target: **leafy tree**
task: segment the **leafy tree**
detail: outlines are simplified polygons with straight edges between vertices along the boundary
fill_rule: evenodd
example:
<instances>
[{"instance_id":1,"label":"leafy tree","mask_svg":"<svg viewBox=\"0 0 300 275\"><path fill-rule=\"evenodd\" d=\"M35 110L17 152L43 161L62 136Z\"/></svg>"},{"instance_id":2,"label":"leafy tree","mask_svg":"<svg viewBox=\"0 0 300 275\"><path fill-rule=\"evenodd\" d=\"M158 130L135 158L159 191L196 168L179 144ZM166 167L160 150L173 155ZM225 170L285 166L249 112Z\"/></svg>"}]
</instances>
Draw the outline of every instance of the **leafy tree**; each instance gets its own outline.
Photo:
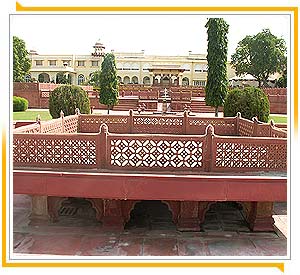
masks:
<instances>
[{"instance_id":1,"label":"leafy tree","mask_svg":"<svg viewBox=\"0 0 300 275\"><path fill-rule=\"evenodd\" d=\"M207 28L208 40L208 52L207 56L208 68L207 83L205 89L206 93L205 96L205 100L207 105L215 107L215 116L218 117L218 107L223 105L227 92L228 81L227 76L227 62L228 42L227 33L228 35L229 26L224 19L220 18L210 18L205 26Z\"/></svg>"},{"instance_id":2,"label":"leafy tree","mask_svg":"<svg viewBox=\"0 0 300 275\"><path fill-rule=\"evenodd\" d=\"M247 87L242 90L237 88L236 88L228 92L224 104L224 117L234 117L239 111L243 117L248 119L252 119L253 117L257 117L259 121L268 122L270 111L270 104L267 96L261 89L254 87Z\"/></svg>"},{"instance_id":3,"label":"leafy tree","mask_svg":"<svg viewBox=\"0 0 300 275\"><path fill-rule=\"evenodd\" d=\"M61 72L59 72L58 74L57 72L56 79L56 83L59 84L71 84L71 79L70 75L66 76L67 75Z\"/></svg>"},{"instance_id":4,"label":"leafy tree","mask_svg":"<svg viewBox=\"0 0 300 275\"><path fill-rule=\"evenodd\" d=\"M286 88L287 86L287 71L285 70L280 78L276 80L276 87L279 88Z\"/></svg>"},{"instance_id":5,"label":"leafy tree","mask_svg":"<svg viewBox=\"0 0 300 275\"><path fill-rule=\"evenodd\" d=\"M90 110L90 102L87 94L81 87L73 85L64 85L56 88L50 93L49 98L49 111L52 117L56 118L60 117L60 112L63 111L65 116L71 115L75 114L75 108L79 108L80 112L84 114L89 114Z\"/></svg>"},{"instance_id":6,"label":"leafy tree","mask_svg":"<svg viewBox=\"0 0 300 275\"><path fill-rule=\"evenodd\" d=\"M286 66L286 44L283 38L278 38L271 33L269 29L264 29L263 31L253 36L247 36L239 42L234 54L231 57L232 60L231 63L235 71L238 76L245 74L249 74L256 78L260 86L258 87L267 86L267 81L270 75L274 74L276 72L283 72Z\"/></svg>"},{"instance_id":7,"label":"leafy tree","mask_svg":"<svg viewBox=\"0 0 300 275\"><path fill-rule=\"evenodd\" d=\"M93 86L94 89L99 90L100 84L100 80L101 70L96 70L98 71L93 72L89 81L88 80L88 84Z\"/></svg>"},{"instance_id":8,"label":"leafy tree","mask_svg":"<svg viewBox=\"0 0 300 275\"><path fill-rule=\"evenodd\" d=\"M104 57L103 61L101 65L101 70L99 82L100 90L100 98L99 100L101 104L107 105L108 110L108 114L111 107L117 104L119 95L118 86L117 71L116 67L115 58L113 54L112 53L108 53L104 55Z\"/></svg>"},{"instance_id":9,"label":"leafy tree","mask_svg":"<svg viewBox=\"0 0 300 275\"><path fill-rule=\"evenodd\" d=\"M24 82L25 80L25 76L28 74L31 67L31 62L29 58L28 57L28 51L27 53L25 42L21 39L15 36L13 36L13 81L16 82Z\"/></svg>"}]
</instances>

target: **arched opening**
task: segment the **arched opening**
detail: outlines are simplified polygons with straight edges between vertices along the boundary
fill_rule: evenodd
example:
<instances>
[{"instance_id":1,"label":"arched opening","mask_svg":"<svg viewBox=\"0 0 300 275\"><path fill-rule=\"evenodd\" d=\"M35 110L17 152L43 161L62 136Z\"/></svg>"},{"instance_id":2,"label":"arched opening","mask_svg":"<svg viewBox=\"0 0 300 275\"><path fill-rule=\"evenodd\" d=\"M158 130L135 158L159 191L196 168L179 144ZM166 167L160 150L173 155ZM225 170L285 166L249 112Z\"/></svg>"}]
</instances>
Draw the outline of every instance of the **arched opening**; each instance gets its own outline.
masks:
<instances>
[{"instance_id":1,"label":"arched opening","mask_svg":"<svg viewBox=\"0 0 300 275\"><path fill-rule=\"evenodd\" d=\"M85 78L83 74L79 74L81 75L78 75L78 85L82 85L85 80Z\"/></svg>"},{"instance_id":2,"label":"arched opening","mask_svg":"<svg viewBox=\"0 0 300 275\"><path fill-rule=\"evenodd\" d=\"M133 209L130 214L130 220L126 223L125 228L126 229L145 228L143 229L153 230L176 229L176 228L172 220L172 212L169 210L168 205L161 201L149 200L141 201L136 203Z\"/></svg>"},{"instance_id":3,"label":"arched opening","mask_svg":"<svg viewBox=\"0 0 300 275\"><path fill-rule=\"evenodd\" d=\"M162 80L161 78L161 83L163 86L167 86L170 85L171 81L169 76L163 76Z\"/></svg>"},{"instance_id":4,"label":"arched opening","mask_svg":"<svg viewBox=\"0 0 300 275\"><path fill-rule=\"evenodd\" d=\"M147 76L146 75L143 79L143 84L146 85L150 85L150 78Z\"/></svg>"},{"instance_id":5,"label":"arched opening","mask_svg":"<svg viewBox=\"0 0 300 275\"><path fill-rule=\"evenodd\" d=\"M132 78L132 83L134 84L138 84L138 77L134 76Z\"/></svg>"},{"instance_id":6,"label":"arched opening","mask_svg":"<svg viewBox=\"0 0 300 275\"><path fill-rule=\"evenodd\" d=\"M188 86L189 84L189 79L186 77L185 76L182 80L182 86Z\"/></svg>"},{"instance_id":7,"label":"arched opening","mask_svg":"<svg viewBox=\"0 0 300 275\"><path fill-rule=\"evenodd\" d=\"M67 198L61 202L58 211L58 222L61 223L71 224L73 223L77 225L89 225L98 224L99 222L97 219L96 215L96 211L93 206L92 202L88 199L80 198Z\"/></svg>"},{"instance_id":8,"label":"arched opening","mask_svg":"<svg viewBox=\"0 0 300 275\"><path fill-rule=\"evenodd\" d=\"M240 232L250 231L248 224L244 215L242 205L236 202L217 202L215 203L211 203L205 215L204 221L201 225L202 231L242 231Z\"/></svg>"},{"instance_id":9,"label":"arched opening","mask_svg":"<svg viewBox=\"0 0 300 275\"><path fill-rule=\"evenodd\" d=\"M48 83L50 82L50 78L49 74L45 73L42 73L38 75L38 81L41 83Z\"/></svg>"},{"instance_id":10,"label":"arched opening","mask_svg":"<svg viewBox=\"0 0 300 275\"><path fill-rule=\"evenodd\" d=\"M129 84L130 82L130 80L129 76L125 76L123 80L124 84Z\"/></svg>"},{"instance_id":11,"label":"arched opening","mask_svg":"<svg viewBox=\"0 0 300 275\"><path fill-rule=\"evenodd\" d=\"M31 76L32 75L29 74L25 75L25 79L24 77L25 82L31 82L32 81Z\"/></svg>"},{"instance_id":12,"label":"arched opening","mask_svg":"<svg viewBox=\"0 0 300 275\"><path fill-rule=\"evenodd\" d=\"M122 83L122 79L121 76L117 76L118 82L119 84Z\"/></svg>"},{"instance_id":13,"label":"arched opening","mask_svg":"<svg viewBox=\"0 0 300 275\"><path fill-rule=\"evenodd\" d=\"M54 83L59 84L71 84L71 79L70 74L65 74L61 72L60 72L56 74L56 82Z\"/></svg>"}]
</instances>

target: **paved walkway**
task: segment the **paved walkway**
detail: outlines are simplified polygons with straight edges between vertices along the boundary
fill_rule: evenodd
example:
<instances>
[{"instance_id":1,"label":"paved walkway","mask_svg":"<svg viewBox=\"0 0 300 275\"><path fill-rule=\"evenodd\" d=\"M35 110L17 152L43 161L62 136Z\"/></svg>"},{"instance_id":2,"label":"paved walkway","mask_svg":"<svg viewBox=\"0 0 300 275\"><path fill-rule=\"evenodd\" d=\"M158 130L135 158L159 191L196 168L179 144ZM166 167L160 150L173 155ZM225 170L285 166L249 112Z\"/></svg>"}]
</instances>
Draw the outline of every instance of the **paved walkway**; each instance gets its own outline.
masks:
<instances>
[{"instance_id":1,"label":"paved walkway","mask_svg":"<svg viewBox=\"0 0 300 275\"><path fill-rule=\"evenodd\" d=\"M61 216L59 222L53 223L46 221L40 221L30 222L29 217L31 204L29 196L23 195L14 195L14 253L21 255L29 254L42 255L70 255L93 256L285 256L287 252L287 244L285 235L287 234L286 223L286 203L275 203L274 216L277 228L275 233L268 232L256 233L250 232L244 222L239 208L231 205L215 205L207 213L203 232L178 232L170 220L170 215L164 205L157 202L149 201L141 208L136 206L131 219L125 231L106 231L95 219L87 204L82 203L75 216Z\"/></svg>"}]
</instances>

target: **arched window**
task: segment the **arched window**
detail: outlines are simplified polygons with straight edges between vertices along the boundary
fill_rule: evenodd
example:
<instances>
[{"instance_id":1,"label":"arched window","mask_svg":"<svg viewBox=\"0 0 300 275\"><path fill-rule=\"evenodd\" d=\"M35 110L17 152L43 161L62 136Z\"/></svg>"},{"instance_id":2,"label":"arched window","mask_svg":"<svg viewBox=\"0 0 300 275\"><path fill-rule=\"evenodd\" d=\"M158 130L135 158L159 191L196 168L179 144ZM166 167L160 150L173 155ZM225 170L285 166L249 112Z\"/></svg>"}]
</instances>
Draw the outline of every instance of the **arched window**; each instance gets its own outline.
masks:
<instances>
[{"instance_id":1,"label":"arched window","mask_svg":"<svg viewBox=\"0 0 300 275\"><path fill-rule=\"evenodd\" d=\"M78 75L78 85L82 85L85 80L85 78L83 74L79 74L81 75Z\"/></svg>"},{"instance_id":2,"label":"arched window","mask_svg":"<svg viewBox=\"0 0 300 275\"><path fill-rule=\"evenodd\" d=\"M124 84L129 84L130 82L130 80L129 76L125 76L123 80Z\"/></svg>"},{"instance_id":3,"label":"arched window","mask_svg":"<svg viewBox=\"0 0 300 275\"><path fill-rule=\"evenodd\" d=\"M147 76L146 75L143 79L143 84L146 85L150 85L150 78Z\"/></svg>"},{"instance_id":4,"label":"arched window","mask_svg":"<svg viewBox=\"0 0 300 275\"><path fill-rule=\"evenodd\" d=\"M29 74L28 73L25 77L25 82L31 82L31 75Z\"/></svg>"},{"instance_id":5,"label":"arched window","mask_svg":"<svg viewBox=\"0 0 300 275\"><path fill-rule=\"evenodd\" d=\"M189 79L186 77L185 76L182 80L182 86L188 86L189 84Z\"/></svg>"},{"instance_id":6,"label":"arched window","mask_svg":"<svg viewBox=\"0 0 300 275\"><path fill-rule=\"evenodd\" d=\"M121 76L117 76L118 82L121 83L122 83L122 79Z\"/></svg>"},{"instance_id":7,"label":"arched window","mask_svg":"<svg viewBox=\"0 0 300 275\"><path fill-rule=\"evenodd\" d=\"M40 83L48 83L50 82L50 78L49 74L45 73L41 73L40 75L39 73L38 80Z\"/></svg>"},{"instance_id":8,"label":"arched window","mask_svg":"<svg viewBox=\"0 0 300 275\"><path fill-rule=\"evenodd\" d=\"M138 77L137 76L133 76L132 79L132 83L134 84L138 84Z\"/></svg>"}]
</instances>

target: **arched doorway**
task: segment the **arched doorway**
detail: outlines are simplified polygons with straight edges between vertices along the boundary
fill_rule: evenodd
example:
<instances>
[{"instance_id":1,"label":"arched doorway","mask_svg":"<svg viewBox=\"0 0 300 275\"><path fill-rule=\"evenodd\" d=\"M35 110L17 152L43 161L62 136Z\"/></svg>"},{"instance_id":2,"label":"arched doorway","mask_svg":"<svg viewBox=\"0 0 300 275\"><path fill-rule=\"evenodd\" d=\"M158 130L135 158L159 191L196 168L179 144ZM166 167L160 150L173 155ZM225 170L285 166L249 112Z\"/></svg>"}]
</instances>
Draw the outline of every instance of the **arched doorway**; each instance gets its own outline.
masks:
<instances>
[{"instance_id":1,"label":"arched doorway","mask_svg":"<svg viewBox=\"0 0 300 275\"><path fill-rule=\"evenodd\" d=\"M82 85L85 80L85 78L83 74L79 74L81 75L78 75L78 85Z\"/></svg>"},{"instance_id":2,"label":"arched doorway","mask_svg":"<svg viewBox=\"0 0 300 275\"><path fill-rule=\"evenodd\" d=\"M117 76L118 82L119 84L122 83L122 79L121 76Z\"/></svg>"},{"instance_id":3,"label":"arched doorway","mask_svg":"<svg viewBox=\"0 0 300 275\"><path fill-rule=\"evenodd\" d=\"M133 76L132 79L132 83L134 84L138 84L138 77L137 76Z\"/></svg>"},{"instance_id":4,"label":"arched doorway","mask_svg":"<svg viewBox=\"0 0 300 275\"><path fill-rule=\"evenodd\" d=\"M144 228L149 230L153 230L160 229L158 230L171 229L176 229L176 227L172 220L172 213L169 209L168 205L161 201L149 200L141 201L136 203L133 209L130 214L130 220L125 224L125 229Z\"/></svg>"},{"instance_id":5,"label":"arched doorway","mask_svg":"<svg viewBox=\"0 0 300 275\"><path fill-rule=\"evenodd\" d=\"M50 78L49 74L45 73L42 73L38 75L38 81L41 83L48 83L50 82Z\"/></svg>"},{"instance_id":6,"label":"arched doorway","mask_svg":"<svg viewBox=\"0 0 300 275\"><path fill-rule=\"evenodd\" d=\"M129 76L125 76L123 80L123 82L125 85L130 83L130 79Z\"/></svg>"},{"instance_id":7,"label":"arched doorway","mask_svg":"<svg viewBox=\"0 0 300 275\"><path fill-rule=\"evenodd\" d=\"M169 86L171 82L170 77L168 76L163 76L161 80L161 85L165 86Z\"/></svg>"},{"instance_id":8,"label":"arched doorway","mask_svg":"<svg viewBox=\"0 0 300 275\"><path fill-rule=\"evenodd\" d=\"M182 86L188 86L189 84L189 78L185 77L182 79Z\"/></svg>"},{"instance_id":9,"label":"arched doorway","mask_svg":"<svg viewBox=\"0 0 300 275\"><path fill-rule=\"evenodd\" d=\"M32 75L29 74L25 75L25 79L24 77L25 81L26 82L31 82L32 81L31 76Z\"/></svg>"},{"instance_id":10,"label":"arched doorway","mask_svg":"<svg viewBox=\"0 0 300 275\"><path fill-rule=\"evenodd\" d=\"M243 209L242 205L236 202L216 202L210 204L207 209L203 223L201 225L202 231L246 231L246 232L250 231L248 224L244 215Z\"/></svg>"},{"instance_id":11,"label":"arched doorway","mask_svg":"<svg viewBox=\"0 0 300 275\"><path fill-rule=\"evenodd\" d=\"M143 84L146 85L150 85L150 78L147 76L146 75L143 79Z\"/></svg>"},{"instance_id":12,"label":"arched doorway","mask_svg":"<svg viewBox=\"0 0 300 275\"><path fill-rule=\"evenodd\" d=\"M73 222L80 225L80 224L84 225L88 225L99 224L99 220L97 218L97 212L94 205L92 200L88 199L80 198L75 198L71 197L69 198L64 198L48 197L48 205L55 206L52 213L50 207L50 217L54 218L55 221L62 224L66 223L69 224ZM57 211L57 213L54 212Z\"/></svg>"}]
</instances>

